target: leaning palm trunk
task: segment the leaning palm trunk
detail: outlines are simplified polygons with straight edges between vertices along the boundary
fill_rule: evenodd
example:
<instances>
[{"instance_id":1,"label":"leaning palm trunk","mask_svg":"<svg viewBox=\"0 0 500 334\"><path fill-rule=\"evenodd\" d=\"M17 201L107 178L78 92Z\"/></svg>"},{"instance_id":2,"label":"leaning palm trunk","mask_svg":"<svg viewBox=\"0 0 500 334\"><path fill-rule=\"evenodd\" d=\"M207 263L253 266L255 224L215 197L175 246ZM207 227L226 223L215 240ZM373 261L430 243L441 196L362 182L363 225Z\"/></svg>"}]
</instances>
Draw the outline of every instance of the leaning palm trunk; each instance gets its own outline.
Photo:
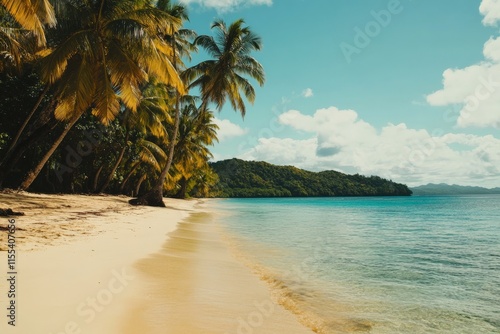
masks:
<instances>
[{"instance_id":1,"label":"leaning palm trunk","mask_svg":"<svg viewBox=\"0 0 500 334\"><path fill-rule=\"evenodd\" d=\"M8 159L4 160L0 166L0 189L1 189L6 178L9 173L21 158L31 145L56 127L57 123L55 124L47 123L37 129L27 138L16 145L15 149L11 153Z\"/></svg>"},{"instance_id":2,"label":"leaning palm trunk","mask_svg":"<svg viewBox=\"0 0 500 334\"><path fill-rule=\"evenodd\" d=\"M130 178L138 167L139 167L140 163L141 162L136 162L130 170L128 174L127 174L120 187L120 192L122 195L125 188L125 186Z\"/></svg>"},{"instance_id":3,"label":"leaning palm trunk","mask_svg":"<svg viewBox=\"0 0 500 334\"><path fill-rule=\"evenodd\" d=\"M144 195L129 201L130 204L135 205L146 205L160 207L165 207L163 200L163 190L164 184L173 160L175 145L177 139L180 122L180 94L178 90L176 90L175 111L175 119L174 130L168 146L168 155L166 164L153 188ZM177 55L175 51L175 35L174 33L172 38L173 56L173 62L172 62L174 69L177 69Z\"/></svg>"},{"instance_id":4,"label":"leaning palm trunk","mask_svg":"<svg viewBox=\"0 0 500 334\"><path fill-rule=\"evenodd\" d=\"M129 134L129 130L127 127L125 139L125 143L115 163L105 182L102 186L99 191L101 193L105 191L109 185L109 184L113 178L115 173L122 161L127 147L128 147Z\"/></svg>"},{"instance_id":5,"label":"leaning palm trunk","mask_svg":"<svg viewBox=\"0 0 500 334\"><path fill-rule=\"evenodd\" d=\"M94 179L92 185L92 192L96 192L97 190L99 178L101 173L104 166L105 165L101 165L98 169L96 173L95 174Z\"/></svg>"},{"instance_id":6,"label":"leaning palm trunk","mask_svg":"<svg viewBox=\"0 0 500 334\"><path fill-rule=\"evenodd\" d=\"M48 84L40 95L35 105L32 109L30 113L21 126L13 140L8 150L5 155L3 160L0 164L1 165L3 165L10 157L13 151L16 147L19 140L27 125L30 121L34 114L38 108L49 89L49 85Z\"/></svg>"},{"instance_id":7,"label":"leaning palm trunk","mask_svg":"<svg viewBox=\"0 0 500 334\"><path fill-rule=\"evenodd\" d=\"M66 125L64 130L49 150L34 169L29 172L25 179L20 186L18 190L26 190L30 187L33 182L37 177L47 162L58 147L74 125L75 125L81 115L75 117Z\"/></svg>"},{"instance_id":8,"label":"leaning palm trunk","mask_svg":"<svg viewBox=\"0 0 500 334\"><path fill-rule=\"evenodd\" d=\"M146 180L147 176L147 174L143 174L139 181L138 182L136 186L135 192L137 193L135 194L139 194L142 183Z\"/></svg>"},{"instance_id":9,"label":"leaning palm trunk","mask_svg":"<svg viewBox=\"0 0 500 334\"><path fill-rule=\"evenodd\" d=\"M180 111L179 94L177 91L176 100L176 113L175 118L174 131L168 147L169 154L168 155L166 164L153 188L145 194L135 199L132 199L128 202L133 205L146 205L160 207L165 207L163 200L163 189L166 178L171 166L173 159L175 148L175 144L178 133L180 122Z\"/></svg>"}]
</instances>

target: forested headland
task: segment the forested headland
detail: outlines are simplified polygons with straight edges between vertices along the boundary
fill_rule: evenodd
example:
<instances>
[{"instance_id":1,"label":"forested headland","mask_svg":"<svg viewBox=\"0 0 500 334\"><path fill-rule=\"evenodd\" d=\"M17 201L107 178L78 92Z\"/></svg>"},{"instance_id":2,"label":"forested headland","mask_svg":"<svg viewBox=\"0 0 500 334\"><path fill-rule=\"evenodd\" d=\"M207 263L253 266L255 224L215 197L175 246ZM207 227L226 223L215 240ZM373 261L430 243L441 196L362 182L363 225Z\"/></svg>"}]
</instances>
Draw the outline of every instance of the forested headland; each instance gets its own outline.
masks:
<instances>
[{"instance_id":1,"label":"forested headland","mask_svg":"<svg viewBox=\"0 0 500 334\"><path fill-rule=\"evenodd\" d=\"M349 175L335 171L310 172L291 166L279 166L264 162L245 161L237 159L232 159L209 164L219 177L219 181L212 193L218 197L319 197L342 196L409 196L413 193L406 185L397 183L375 176Z\"/></svg>"}]
</instances>

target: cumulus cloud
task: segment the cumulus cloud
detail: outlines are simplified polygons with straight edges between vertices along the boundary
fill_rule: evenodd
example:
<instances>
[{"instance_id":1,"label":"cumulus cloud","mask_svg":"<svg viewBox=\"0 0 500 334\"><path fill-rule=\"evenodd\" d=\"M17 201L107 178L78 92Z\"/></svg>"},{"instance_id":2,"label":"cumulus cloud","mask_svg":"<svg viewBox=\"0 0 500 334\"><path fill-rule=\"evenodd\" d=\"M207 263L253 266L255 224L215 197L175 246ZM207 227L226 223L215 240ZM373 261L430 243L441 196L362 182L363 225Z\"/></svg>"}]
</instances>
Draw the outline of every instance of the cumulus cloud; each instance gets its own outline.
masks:
<instances>
[{"instance_id":1,"label":"cumulus cloud","mask_svg":"<svg viewBox=\"0 0 500 334\"><path fill-rule=\"evenodd\" d=\"M459 106L459 110L456 120L456 124L460 127L489 127L500 128L500 37L496 38L490 38L484 45L483 52L485 59L483 62L466 67L462 69L448 69L443 72L443 88L427 96L427 101L430 105L437 106L445 106L454 105Z\"/></svg>"},{"instance_id":2,"label":"cumulus cloud","mask_svg":"<svg viewBox=\"0 0 500 334\"><path fill-rule=\"evenodd\" d=\"M236 7L243 6L264 5L268 5L268 6L272 5L272 0L180 0L180 2L186 5L195 4L199 5L203 7L212 8L216 9L218 11L229 11L235 9Z\"/></svg>"},{"instance_id":3,"label":"cumulus cloud","mask_svg":"<svg viewBox=\"0 0 500 334\"><path fill-rule=\"evenodd\" d=\"M244 129L242 128L238 125L233 123L226 119L222 120L215 117L214 122L219 128L217 132L217 136L219 140L219 142L221 142L229 138L237 137L246 135L248 133L248 129Z\"/></svg>"},{"instance_id":4,"label":"cumulus cloud","mask_svg":"<svg viewBox=\"0 0 500 334\"><path fill-rule=\"evenodd\" d=\"M282 165L292 165L311 170L323 170L334 169L349 173L359 173L367 175L378 175L411 185L443 182L470 185L481 184L485 186L500 185L500 140L492 136L479 136L463 134L447 134L437 131L430 133L426 130L409 128L406 124L389 124L379 129L361 119L355 111L332 107L318 110L311 116L296 110L290 110L280 116L279 122L295 130L310 133L310 138L301 140L288 138L260 138L256 146L244 153L239 157L248 160L263 160Z\"/></svg>"},{"instance_id":5,"label":"cumulus cloud","mask_svg":"<svg viewBox=\"0 0 500 334\"><path fill-rule=\"evenodd\" d=\"M313 90L310 88L305 89L302 93L302 96L306 98L309 98L314 96Z\"/></svg>"},{"instance_id":6,"label":"cumulus cloud","mask_svg":"<svg viewBox=\"0 0 500 334\"><path fill-rule=\"evenodd\" d=\"M497 23L500 19L500 1L498 0L483 0L480 5L480 9L479 7L480 13L484 16L483 23L483 24L488 25L496 25Z\"/></svg>"}]
</instances>

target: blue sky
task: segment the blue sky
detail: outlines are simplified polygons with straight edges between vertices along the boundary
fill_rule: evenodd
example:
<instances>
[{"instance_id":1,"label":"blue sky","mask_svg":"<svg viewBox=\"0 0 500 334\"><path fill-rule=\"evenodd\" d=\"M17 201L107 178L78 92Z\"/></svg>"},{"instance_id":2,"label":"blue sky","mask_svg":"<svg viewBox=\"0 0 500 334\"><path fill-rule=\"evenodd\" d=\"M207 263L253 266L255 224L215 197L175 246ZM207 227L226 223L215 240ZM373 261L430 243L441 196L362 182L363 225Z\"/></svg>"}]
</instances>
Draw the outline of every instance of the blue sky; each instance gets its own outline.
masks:
<instances>
[{"instance_id":1,"label":"blue sky","mask_svg":"<svg viewBox=\"0 0 500 334\"><path fill-rule=\"evenodd\" d=\"M255 104L249 106L244 120L227 106L217 115L220 141L212 150L216 160L236 157L248 160L262 160L281 165L292 165L310 170L332 169L350 173L381 176L413 186L422 184L443 182L466 185L500 186L500 94L500 41L497 23L500 19L500 0L283 0L182 0L189 6L191 22L187 25L202 34L210 34L210 22L219 17L229 23L241 17L263 39L264 49L254 55L264 66L267 79L264 87L258 88Z\"/></svg>"}]
</instances>

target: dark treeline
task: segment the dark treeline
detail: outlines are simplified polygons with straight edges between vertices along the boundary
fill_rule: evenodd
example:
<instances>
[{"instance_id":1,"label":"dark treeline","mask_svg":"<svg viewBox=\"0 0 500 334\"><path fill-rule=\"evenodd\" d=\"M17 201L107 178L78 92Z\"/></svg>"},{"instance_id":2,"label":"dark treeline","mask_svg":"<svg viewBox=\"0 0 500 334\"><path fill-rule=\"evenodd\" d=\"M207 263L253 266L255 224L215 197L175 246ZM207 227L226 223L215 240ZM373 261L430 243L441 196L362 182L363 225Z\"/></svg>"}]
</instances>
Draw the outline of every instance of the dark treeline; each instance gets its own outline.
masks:
<instances>
[{"instance_id":1,"label":"dark treeline","mask_svg":"<svg viewBox=\"0 0 500 334\"><path fill-rule=\"evenodd\" d=\"M200 35L184 26L189 17L185 6L166 0L91 0L87 1L65 0L36 1L28 0L0 0L0 187L43 192L108 193L136 196L132 204L164 205L161 196L207 196L210 189L217 181L217 175L209 168L208 161L211 157L209 147L217 140L212 108L220 111L227 102L244 116L246 109L244 98L252 104L256 95L249 78L261 86L264 82L264 69L250 54L261 49L261 40L240 19L229 25L222 21L215 21L212 26L214 36ZM210 59L191 65L191 55L200 49L204 49Z\"/></svg>"},{"instance_id":2,"label":"dark treeline","mask_svg":"<svg viewBox=\"0 0 500 334\"><path fill-rule=\"evenodd\" d=\"M234 159L210 163L220 180L213 193L216 197L310 197L351 196L410 196L413 192L405 185L397 183L375 176L366 177L361 175L349 175L334 171L312 172L289 166L278 166L263 162L252 162Z\"/></svg>"}]
</instances>

